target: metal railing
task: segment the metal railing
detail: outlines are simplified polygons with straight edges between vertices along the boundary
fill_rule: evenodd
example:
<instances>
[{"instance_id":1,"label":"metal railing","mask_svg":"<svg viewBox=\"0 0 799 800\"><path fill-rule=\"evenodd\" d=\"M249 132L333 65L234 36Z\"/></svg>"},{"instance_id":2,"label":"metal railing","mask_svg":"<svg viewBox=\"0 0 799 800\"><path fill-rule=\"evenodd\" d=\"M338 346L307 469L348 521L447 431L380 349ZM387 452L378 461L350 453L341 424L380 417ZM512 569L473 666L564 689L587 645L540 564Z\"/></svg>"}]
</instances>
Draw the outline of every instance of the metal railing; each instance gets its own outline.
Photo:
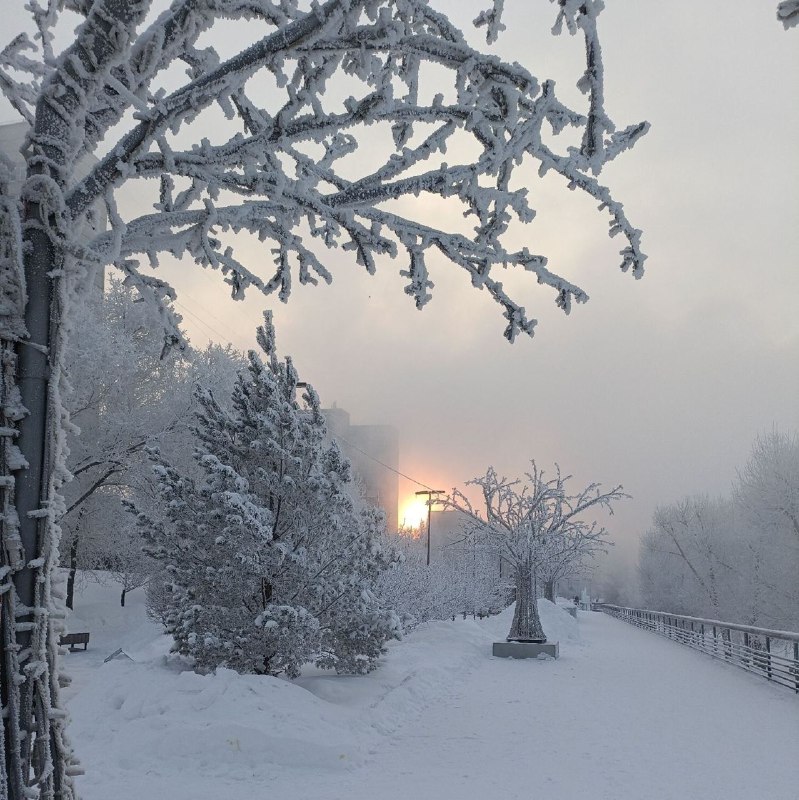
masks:
<instances>
[{"instance_id":1,"label":"metal railing","mask_svg":"<svg viewBox=\"0 0 799 800\"><path fill-rule=\"evenodd\" d=\"M595 608L636 626L659 634L716 658L799 692L799 633L773 630L669 613L601 604Z\"/></svg>"}]
</instances>

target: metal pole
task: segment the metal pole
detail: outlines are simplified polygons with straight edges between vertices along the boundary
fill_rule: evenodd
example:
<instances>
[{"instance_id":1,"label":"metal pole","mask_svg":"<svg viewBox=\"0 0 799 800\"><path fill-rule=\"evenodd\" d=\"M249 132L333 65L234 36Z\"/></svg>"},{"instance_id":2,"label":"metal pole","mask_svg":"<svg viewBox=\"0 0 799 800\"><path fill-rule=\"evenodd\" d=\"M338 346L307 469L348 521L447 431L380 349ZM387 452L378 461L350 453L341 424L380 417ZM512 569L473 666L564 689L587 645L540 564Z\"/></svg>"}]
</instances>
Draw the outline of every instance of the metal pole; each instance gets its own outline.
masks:
<instances>
[{"instance_id":1,"label":"metal pole","mask_svg":"<svg viewBox=\"0 0 799 800\"><path fill-rule=\"evenodd\" d=\"M428 501L428 509L427 532L427 544L426 563L428 567L430 565L431 547L431 537L430 533L431 527L431 513L432 503Z\"/></svg>"},{"instance_id":2,"label":"metal pole","mask_svg":"<svg viewBox=\"0 0 799 800\"><path fill-rule=\"evenodd\" d=\"M416 496L426 495L428 499L427 503L428 507L427 534L427 552L426 563L428 567L430 565L431 547L431 537L430 533L431 527L431 514L433 499L432 495L445 494L444 490L420 490L415 492Z\"/></svg>"}]
</instances>

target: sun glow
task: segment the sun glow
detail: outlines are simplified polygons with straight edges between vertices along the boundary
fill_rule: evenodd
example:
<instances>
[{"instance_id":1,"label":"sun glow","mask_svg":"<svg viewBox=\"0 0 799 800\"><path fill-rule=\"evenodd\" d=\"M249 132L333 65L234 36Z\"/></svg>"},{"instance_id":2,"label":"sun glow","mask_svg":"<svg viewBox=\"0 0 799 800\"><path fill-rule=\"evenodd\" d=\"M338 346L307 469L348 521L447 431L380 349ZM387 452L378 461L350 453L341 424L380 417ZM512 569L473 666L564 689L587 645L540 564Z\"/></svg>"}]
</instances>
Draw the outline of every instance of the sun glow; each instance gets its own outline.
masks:
<instances>
[{"instance_id":1,"label":"sun glow","mask_svg":"<svg viewBox=\"0 0 799 800\"><path fill-rule=\"evenodd\" d=\"M417 497L413 497L406 500L400 515L400 521L404 527L417 528L423 523L426 523L428 511L426 501Z\"/></svg>"}]
</instances>

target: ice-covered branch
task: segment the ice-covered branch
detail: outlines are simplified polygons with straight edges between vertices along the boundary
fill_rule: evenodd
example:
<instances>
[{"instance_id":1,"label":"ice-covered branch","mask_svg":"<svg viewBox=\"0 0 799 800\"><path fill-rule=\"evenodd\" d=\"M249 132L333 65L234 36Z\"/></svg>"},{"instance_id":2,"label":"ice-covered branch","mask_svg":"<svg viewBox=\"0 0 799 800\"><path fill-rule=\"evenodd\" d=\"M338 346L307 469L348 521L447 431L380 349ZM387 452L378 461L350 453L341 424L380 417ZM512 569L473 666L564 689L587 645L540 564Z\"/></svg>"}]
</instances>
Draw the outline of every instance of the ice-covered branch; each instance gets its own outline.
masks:
<instances>
[{"instance_id":1,"label":"ice-covered branch","mask_svg":"<svg viewBox=\"0 0 799 800\"><path fill-rule=\"evenodd\" d=\"M250 75L279 54L303 44L320 33L342 5L342 0L329 0L325 4L269 35L223 64L203 75L154 104L149 115L124 137L88 176L67 197L67 207L73 219L77 218L100 196L109 188L128 177L127 163L148 148L158 135L171 126L176 128L187 119L191 119L218 98L238 90Z\"/></svg>"},{"instance_id":2,"label":"ice-covered branch","mask_svg":"<svg viewBox=\"0 0 799 800\"><path fill-rule=\"evenodd\" d=\"M278 288L285 299L291 287L292 251L298 258L301 283L316 273L328 279L329 272L293 229L308 218L314 236L328 247L338 246L343 235L367 270L375 270L375 254L406 252L408 291L421 308L431 296L426 252L432 248L469 271L474 286L485 289L504 307L509 340L521 330L531 334L536 323L491 274L492 265L517 266L534 272L540 284L555 288L557 305L568 313L574 301L585 302L587 293L547 268L544 257L507 252L501 243L514 217L524 224L533 218L523 190L508 189L527 155L539 162L539 172L556 171L570 187L586 191L611 213L611 235L622 233L627 241L622 253L622 268L641 276L645 257L640 248L640 232L628 223L623 208L592 175L647 131L645 122L616 133L604 110L601 60L595 23L600 5L562 6L560 15L570 28L583 30L586 40L586 73L580 81L590 96L587 116L567 108L556 99L551 81L540 83L527 69L471 49L444 18L420 3L407 3L404 13L393 17L367 9L367 26L355 5L341 6L331 0L312 14L297 17L224 64L189 47L194 79L167 97L143 96L131 78L117 70L106 83L118 102L134 108L141 121L91 173L69 192L65 202L72 218L77 220L97 195L133 178L159 177L162 183L161 212L172 213L199 203L215 208L220 190L283 204L282 218L255 220L252 212L264 204L249 205L241 228L289 243L276 246L277 276L258 287ZM415 225L413 221L377 209L383 202L427 192L460 202L477 221L473 239ZM187 125L212 101L237 112L249 136L238 134L222 144L199 143L190 151L174 150L168 132ZM358 130L379 123L391 123L397 150L377 169L354 180L338 169L338 161L359 147ZM418 103L418 63L435 62L451 71L457 102L444 103L440 94L428 105ZM245 81L263 67L285 83L288 100L272 114L252 102L245 89ZM345 102L343 112L322 107L324 85L339 69L360 78L371 91ZM483 153L474 163L453 166L429 164L436 152L446 152L449 141L465 132L473 137ZM542 126L547 122L556 134L568 125L583 127L583 147L558 154L542 142ZM157 39L156 26L187 32L184 5L179 4L142 34L147 41ZM375 251L360 220L385 225L395 240L378 237ZM167 251L184 250L173 233L163 240L153 236L148 250L153 261L160 242ZM434 123L438 128L409 147L415 123ZM152 64L164 64L167 54L150 44ZM190 179L191 187L175 195L175 179ZM408 93L399 97L392 76L407 85ZM307 143L320 144L325 154L312 156ZM296 173L291 175L279 154L287 156ZM199 261L217 266L216 255ZM133 61L145 64L141 47ZM295 63L294 73L284 72L287 63ZM259 285L248 276L243 285Z\"/></svg>"}]
</instances>

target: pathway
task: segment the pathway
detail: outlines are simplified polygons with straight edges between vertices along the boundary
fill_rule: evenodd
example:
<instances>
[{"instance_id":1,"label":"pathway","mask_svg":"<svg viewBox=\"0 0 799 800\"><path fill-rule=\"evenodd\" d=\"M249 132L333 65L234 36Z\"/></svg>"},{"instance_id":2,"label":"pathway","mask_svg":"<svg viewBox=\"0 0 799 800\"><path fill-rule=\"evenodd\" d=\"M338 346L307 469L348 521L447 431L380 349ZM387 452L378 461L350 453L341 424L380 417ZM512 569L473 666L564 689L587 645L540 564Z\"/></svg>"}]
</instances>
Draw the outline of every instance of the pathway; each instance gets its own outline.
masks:
<instances>
[{"instance_id":1,"label":"pathway","mask_svg":"<svg viewBox=\"0 0 799 800\"><path fill-rule=\"evenodd\" d=\"M608 800L797 800L799 796L799 697L703 655L599 613L580 614L581 643L563 647L560 660L544 662L502 660L485 657L462 684L455 699L429 706L414 726L407 726L381 745L368 763L321 794L313 793L314 800L428 800L472 800L542 798Z\"/></svg>"}]
</instances>

